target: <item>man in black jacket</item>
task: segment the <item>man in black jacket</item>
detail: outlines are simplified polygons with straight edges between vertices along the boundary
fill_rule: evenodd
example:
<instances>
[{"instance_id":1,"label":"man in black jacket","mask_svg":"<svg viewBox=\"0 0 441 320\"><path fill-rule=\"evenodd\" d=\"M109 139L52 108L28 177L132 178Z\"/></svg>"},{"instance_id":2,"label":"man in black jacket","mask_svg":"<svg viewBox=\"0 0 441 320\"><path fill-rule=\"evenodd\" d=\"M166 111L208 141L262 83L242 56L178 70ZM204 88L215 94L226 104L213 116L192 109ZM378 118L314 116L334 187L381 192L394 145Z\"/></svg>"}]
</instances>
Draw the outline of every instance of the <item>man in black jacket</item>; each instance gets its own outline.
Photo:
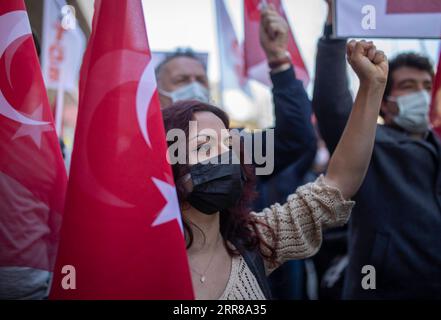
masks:
<instances>
[{"instance_id":1,"label":"man in black jacket","mask_svg":"<svg viewBox=\"0 0 441 320\"><path fill-rule=\"evenodd\" d=\"M348 244L349 263L346 271L343 295L344 299L399 299L420 298L441 299L441 143L428 125L428 110L433 77L433 68L428 59L416 54L400 54L390 62L388 82L382 104L381 114L385 124L378 127L372 160L365 181L354 199L356 203L350 222ZM332 153L340 137L353 103L346 74L345 51L346 41L329 39L332 27L329 23L325 28L325 36L319 41L316 65L316 78L313 101L313 108L317 117L321 134Z\"/></svg>"}]
</instances>

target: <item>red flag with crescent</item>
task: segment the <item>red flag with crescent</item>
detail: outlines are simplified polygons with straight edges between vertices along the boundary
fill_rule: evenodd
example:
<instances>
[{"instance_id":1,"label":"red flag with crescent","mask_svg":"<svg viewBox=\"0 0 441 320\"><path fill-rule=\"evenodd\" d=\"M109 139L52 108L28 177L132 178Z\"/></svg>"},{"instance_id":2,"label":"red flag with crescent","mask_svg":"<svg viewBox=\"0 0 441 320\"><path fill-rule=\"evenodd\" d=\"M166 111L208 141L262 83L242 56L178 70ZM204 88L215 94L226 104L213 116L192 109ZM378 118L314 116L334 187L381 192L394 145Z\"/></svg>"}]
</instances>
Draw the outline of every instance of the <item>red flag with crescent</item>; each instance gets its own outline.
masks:
<instances>
[{"instance_id":1,"label":"red flag with crescent","mask_svg":"<svg viewBox=\"0 0 441 320\"><path fill-rule=\"evenodd\" d=\"M25 6L22 0L0 1L0 249L0 268L29 268L49 271L53 269L63 209L67 179L59 142L54 129L53 120Z\"/></svg>"},{"instance_id":2,"label":"red flag with crescent","mask_svg":"<svg viewBox=\"0 0 441 320\"><path fill-rule=\"evenodd\" d=\"M431 121L435 131L441 139L441 47L440 49L440 55L438 61L438 65L434 81L432 97L431 113L430 114Z\"/></svg>"},{"instance_id":3,"label":"red flag with crescent","mask_svg":"<svg viewBox=\"0 0 441 320\"><path fill-rule=\"evenodd\" d=\"M244 18L245 38L244 42L245 58L245 66L248 77L256 80L266 85L270 85L269 69L265 54L259 43L259 35L260 13L261 6L271 3L273 4L281 16L287 20L286 14L283 6L281 0L269 0L265 1L261 0L244 0ZM302 81L305 87L308 85L310 78L291 29L290 29L288 43L288 50L298 79Z\"/></svg>"},{"instance_id":4,"label":"red flag with crescent","mask_svg":"<svg viewBox=\"0 0 441 320\"><path fill-rule=\"evenodd\" d=\"M167 147L148 42L141 1L97 0L95 4L92 32L85 55L80 77L80 102L66 203L66 207L61 234L61 239L50 297L54 299L193 299L193 293L184 241L182 224L177 196L170 166L166 159Z\"/></svg>"}]
</instances>

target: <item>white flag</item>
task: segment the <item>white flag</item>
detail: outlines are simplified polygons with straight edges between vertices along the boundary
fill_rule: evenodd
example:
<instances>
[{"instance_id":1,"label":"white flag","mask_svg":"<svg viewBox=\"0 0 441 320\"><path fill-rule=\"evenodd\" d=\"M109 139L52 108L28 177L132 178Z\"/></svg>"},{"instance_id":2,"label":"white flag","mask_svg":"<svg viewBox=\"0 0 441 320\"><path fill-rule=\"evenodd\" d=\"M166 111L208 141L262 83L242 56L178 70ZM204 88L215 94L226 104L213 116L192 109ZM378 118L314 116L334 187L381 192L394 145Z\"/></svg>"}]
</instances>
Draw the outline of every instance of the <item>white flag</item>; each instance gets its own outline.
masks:
<instances>
[{"instance_id":1,"label":"white flag","mask_svg":"<svg viewBox=\"0 0 441 320\"><path fill-rule=\"evenodd\" d=\"M85 36L80 28L76 23L74 8L66 5L65 0L44 0L43 28L42 45L42 52L41 56L42 62L42 69L45 82L47 88L57 90L61 86L63 90L73 93L77 92L78 82L78 77L84 51L86 42Z\"/></svg>"},{"instance_id":2,"label":"white flag","mask_svg":"<svg viewBox=\"0 0 441 320\"><path fill-rule=\"evenodd\" d=\"M248 80L245 73L243 49L242 45L238 41L234 28L225 5L224 0L216 0L216 16L219 52L220 58L221 84L221 90L238 89L244 91L247 95L251 96Z\"/></svg>"},{"instance_id":3,"label":"white flag","mask_svg":"<svg viewBox=\"0 0 441 320\"><path fill-rule=\"evenodd\" d=\"M338 37L346 38L355 37L365 38L370 37L405 38L441 38L441 0L337 0L335 3L335 13L336 21L334 25L334 34Z\"/></svg>"}]
</instances>

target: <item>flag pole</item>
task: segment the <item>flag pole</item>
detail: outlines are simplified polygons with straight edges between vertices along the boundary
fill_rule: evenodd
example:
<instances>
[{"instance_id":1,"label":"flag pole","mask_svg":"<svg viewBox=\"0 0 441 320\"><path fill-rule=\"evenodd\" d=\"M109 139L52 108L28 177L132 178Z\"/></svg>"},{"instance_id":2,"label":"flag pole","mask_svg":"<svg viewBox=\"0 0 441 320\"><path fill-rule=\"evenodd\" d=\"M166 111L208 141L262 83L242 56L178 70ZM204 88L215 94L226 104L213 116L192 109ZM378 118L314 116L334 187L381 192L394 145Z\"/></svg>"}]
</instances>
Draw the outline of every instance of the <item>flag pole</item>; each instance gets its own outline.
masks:
<instances>
[{"instance_id":1,"label":"flag pole","mask_svg":"<svg viewBox=\"0 0 441 320\"><path fill-rule=\"evenodd\" d=\"M55 115L55 124L56 132L59 138L61 138L62 130L63 113L64 107L64 93L63 72L63 68L60 68L60 75L57 90L56 104Z\"/></svg>"},{"instance_id":2,"label":"flag pole","mask_svg":"<svg viewBox=\"0 0 441 320\"><path fill-rule=\"evenodd\" d=\"M224 87L223 60L222 54L223 50L223 44L220 35L222 29L220 15L220 5L219 1L224 1L222 0L214 0L215 11L216 15L216 25L218 50L219 58L219 74L220 76L218 88L219 90L219 103L222 109L225 109L223 95L224 91Z\"/></svg>"}]
</instances>

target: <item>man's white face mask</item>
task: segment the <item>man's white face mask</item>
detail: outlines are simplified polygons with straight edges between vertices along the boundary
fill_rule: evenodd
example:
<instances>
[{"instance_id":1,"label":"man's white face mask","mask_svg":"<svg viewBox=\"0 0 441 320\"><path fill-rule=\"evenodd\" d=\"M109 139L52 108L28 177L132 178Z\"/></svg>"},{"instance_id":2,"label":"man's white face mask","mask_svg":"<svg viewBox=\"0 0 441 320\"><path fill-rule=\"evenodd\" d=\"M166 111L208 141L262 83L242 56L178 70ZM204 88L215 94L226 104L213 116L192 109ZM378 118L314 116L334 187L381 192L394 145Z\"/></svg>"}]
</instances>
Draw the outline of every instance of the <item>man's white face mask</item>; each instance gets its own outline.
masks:
<instances>
[{"instance_id":1,"label":"man's white face mask","mask_svg":"<svg viewBox=\"0 0 441 320\"><path fill-rule=\"evenodd\" d=\"M197 100L205 103L209 103L210 99L209 91L201 84L197 82L191 82L191 83L175 90L171 92L163 91L165 90L158 89L158 92L165 96L169 97L172 101L174 103L178 101L185 100Z\"/></svg>"},{"instance_id":2,"label":"man's white face mask","mask_svg":"<svg viewBox=\"0 0 441 320\"><path fill-rule=\"evenodd\" d=\"M412 133L424 133L430 128L429 115L430 103L431 99L428 92L425 90L422 90L395 98L390 96L387 100L397 102L399 113L393 120L393 122L406 131Z\"/></svg>"}]
</instances>

